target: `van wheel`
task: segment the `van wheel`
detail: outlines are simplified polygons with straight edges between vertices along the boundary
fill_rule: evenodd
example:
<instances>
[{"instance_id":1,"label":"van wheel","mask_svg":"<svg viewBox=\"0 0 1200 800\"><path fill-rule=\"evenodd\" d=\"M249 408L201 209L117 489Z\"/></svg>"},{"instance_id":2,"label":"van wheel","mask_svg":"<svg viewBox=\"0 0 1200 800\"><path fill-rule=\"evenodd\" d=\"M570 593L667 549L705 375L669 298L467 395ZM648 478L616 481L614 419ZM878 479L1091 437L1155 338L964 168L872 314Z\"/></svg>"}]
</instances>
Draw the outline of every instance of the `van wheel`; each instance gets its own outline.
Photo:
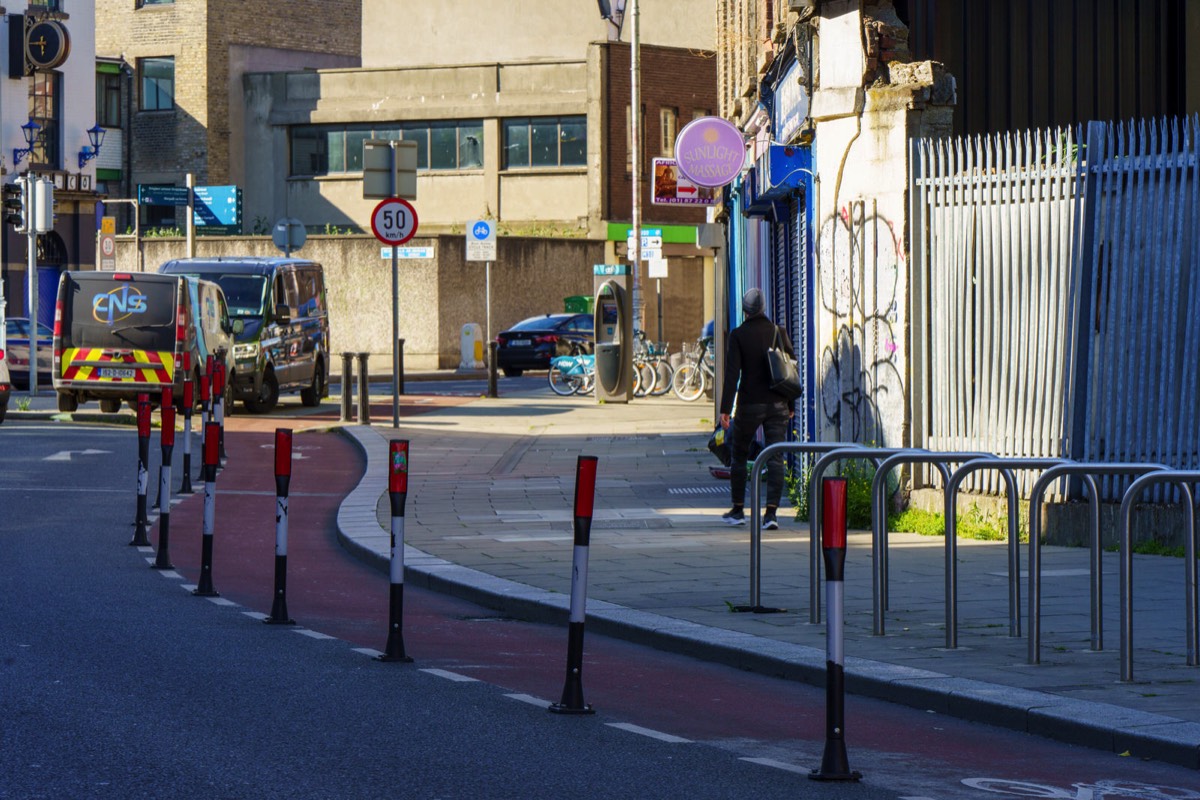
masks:
<instances>
[{"instance_id":1,"label":"van wheel","mask_svg":"<svg viewBox=\"0 0 1200 800\"><path fill-rule=\"evenodd\" d=\"M121 406L121 399L109 398L99 400L100 410L104 413L119 413Z\"/></svg>"},{"instance_id":2,"label":"van wheel","mask_svg":"<svg viewBox=\"0 0 1200 800\"><path fill-rule=\"evenodd\" d=\"M520 377L524 371L521 369L509 367L505 367L501 369L503 373L506 377Z\"/></svg>"},{"instance_id":3,"label":"van wheel","mask_svg":"<svg viewBox=\"0 0 1200 800\"><path fill-rule=\"evenodd\" d=\"M302 404L307 407L315 407L319 405L321 400L326 395L325 384L325 370L322 361L318 360L315 366L312 382L310 386L301 390L300 395Z\"/></svg>"},{"instance_id":4,"label":"van wheel","mask_svg":"<svg viewBox=\"0 0 1200 800\"><path fill-rule=\"evenodd\" d=\"M78 408L78 400L76 396L71 394L59 393L57 396L57 407L59 412L66 413L74 413Z\"/></svg>"},{"instance_id":5,"label":"van wheel","mask_svg":"<svg viewBox=\"0 0 1200 800\"><path fill-rule=\"evenodd\" d=\"M278 381L273 371L267 371L263 377L262 386L258 397L252 400L247 400L245 404L250 413L262 414L267 413L275 407L279 398L279 386Z\"/></svg>"}]
</instances>

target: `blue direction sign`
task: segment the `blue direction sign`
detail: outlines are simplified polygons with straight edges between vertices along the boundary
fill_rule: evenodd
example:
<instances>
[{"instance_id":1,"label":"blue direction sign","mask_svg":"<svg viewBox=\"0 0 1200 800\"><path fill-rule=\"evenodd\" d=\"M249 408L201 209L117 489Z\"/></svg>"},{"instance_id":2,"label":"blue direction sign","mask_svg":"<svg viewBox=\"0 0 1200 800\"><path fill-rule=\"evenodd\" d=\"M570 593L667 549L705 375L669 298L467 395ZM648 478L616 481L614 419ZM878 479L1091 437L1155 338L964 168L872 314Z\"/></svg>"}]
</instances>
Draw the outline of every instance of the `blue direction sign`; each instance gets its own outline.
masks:
<instances>
[{"instance_id":1,"label":"blue direction sign","mask_svg":"<svg viewBox=\"0 0 1200 800\"><path fill-rule=\"evenodd\" d=\"M240 229L242 218L242 191L236 186L200 186L195 188L194 224L198 226L235 226Z\"/></svg>"},{"instance_id":2,"label":"blue direction sign","mask_svg":"<svg viewBox=\"0 0 1200 800\"><path fill-rule=\"evenodd\" d=\"M146 205L188 206L188 187L169 186L139 185L138 190L138 204Z\"/></svg>"}]
</instances>

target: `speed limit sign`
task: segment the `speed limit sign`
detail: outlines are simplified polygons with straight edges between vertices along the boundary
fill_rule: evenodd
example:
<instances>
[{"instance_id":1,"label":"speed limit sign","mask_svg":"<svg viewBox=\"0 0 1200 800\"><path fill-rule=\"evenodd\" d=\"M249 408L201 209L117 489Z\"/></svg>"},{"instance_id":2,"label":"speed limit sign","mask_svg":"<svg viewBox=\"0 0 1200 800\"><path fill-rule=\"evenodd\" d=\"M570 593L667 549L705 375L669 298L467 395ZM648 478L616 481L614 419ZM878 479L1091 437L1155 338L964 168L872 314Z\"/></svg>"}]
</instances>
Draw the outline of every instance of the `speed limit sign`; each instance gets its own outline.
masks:
<instances>
[{"instance_id":1,"label":"speed limit sign","mask_svg":"<svg viewBox=\"0 0 1200 800\"><path fill-rule=\"evenodd\" d=\"M383 243L398 246L408 241L415 235L418 224L417 212L411 203L403 199L392 197L383 200L376 206L372 214L371 224L374 235Z\"/></svg>"}]
</instances>

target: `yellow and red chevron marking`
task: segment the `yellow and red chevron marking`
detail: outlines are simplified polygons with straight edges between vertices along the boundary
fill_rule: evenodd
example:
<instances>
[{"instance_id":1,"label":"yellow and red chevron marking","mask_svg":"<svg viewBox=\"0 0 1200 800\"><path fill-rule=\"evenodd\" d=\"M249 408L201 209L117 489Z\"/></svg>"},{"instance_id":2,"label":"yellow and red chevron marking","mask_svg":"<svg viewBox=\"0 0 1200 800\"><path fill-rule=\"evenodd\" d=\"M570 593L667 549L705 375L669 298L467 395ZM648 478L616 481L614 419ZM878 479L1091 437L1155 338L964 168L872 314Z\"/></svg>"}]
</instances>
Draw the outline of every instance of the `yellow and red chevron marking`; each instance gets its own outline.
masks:
<instances>
[{"instance_id":1,"label":"yellow and red chevron marking","mask_svg":"<svg viewBox=\"0 0 1200 800\"><path fill-rule=\"evenodd\" d=\"M136 383L169 384L174 381L175 355L172 351L112 351L101 348L67 348L62 355L63 381L90 381L110 383ZM104 367L123 368L134 368L134 378L119 378L100 375Z\"/></svg>"}]
</instances>

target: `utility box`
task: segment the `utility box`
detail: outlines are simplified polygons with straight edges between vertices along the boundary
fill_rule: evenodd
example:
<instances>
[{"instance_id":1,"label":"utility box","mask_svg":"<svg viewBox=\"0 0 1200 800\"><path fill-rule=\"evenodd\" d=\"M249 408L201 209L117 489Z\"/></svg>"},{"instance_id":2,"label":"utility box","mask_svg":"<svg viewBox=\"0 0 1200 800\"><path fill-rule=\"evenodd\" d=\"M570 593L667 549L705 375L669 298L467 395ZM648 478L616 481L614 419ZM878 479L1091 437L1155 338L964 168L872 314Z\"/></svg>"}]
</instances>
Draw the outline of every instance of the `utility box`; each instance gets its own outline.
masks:
<instances>
[{"instance_id":1,"label":"utility box","mask_svg":"<svg viewBox=\"0 0 1200 800\"><path fill-rule=\"evenodd\" d=\"M631 277L629 264L601 264L594 267L595 393L598 402L628 403L633 398L633 318Z\"/></svg>"},{"instance_id":2,"label":"utility box","mask_svg":"<svg viewBox=\"0 0 1200 800\"><path fill-rule=\"evenodd\" d=\"M594 310L594 300L592 296L578 295L564 298L564 313L592 313Z\"/></svg>"}]
</instances>

